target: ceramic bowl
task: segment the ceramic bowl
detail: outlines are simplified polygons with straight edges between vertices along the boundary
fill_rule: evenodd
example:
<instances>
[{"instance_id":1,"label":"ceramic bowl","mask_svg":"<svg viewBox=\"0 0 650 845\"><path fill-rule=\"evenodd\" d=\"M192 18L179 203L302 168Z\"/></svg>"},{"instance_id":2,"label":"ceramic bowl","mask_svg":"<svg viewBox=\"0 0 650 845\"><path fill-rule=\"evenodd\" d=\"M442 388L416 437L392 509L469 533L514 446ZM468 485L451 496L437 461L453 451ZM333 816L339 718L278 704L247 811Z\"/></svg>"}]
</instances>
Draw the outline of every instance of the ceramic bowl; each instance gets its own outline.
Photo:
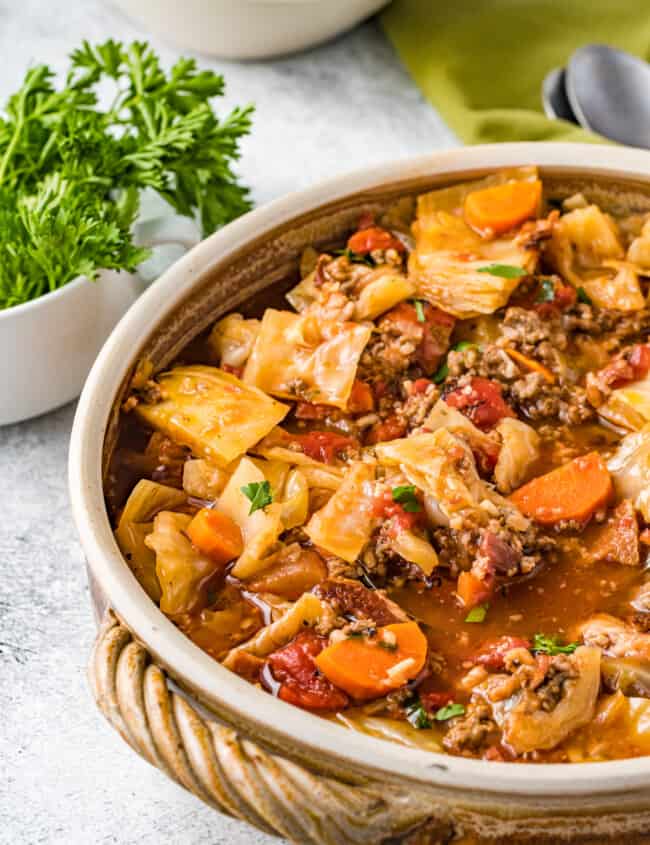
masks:
<instances>
[{"instance_id":1,"label":"ceramic bowl","mask_svg":"<svg viewBox=\"0 0 650 845\"><path fill-rule=\"evenodd\" d=\"M0 420L0 425L18 422L50 411L77 397L99 350L117 322L145 289L146 281L143 275L102 271L95 282L81 276L55 291L28 302L0 311ZM135 237L141 245L156 246L177 244L187 251L199 240L194 222L173 214L151 219L136 226Z\"/></svg>"},{"instance_id":2,"label":"ceramic bowl","mask_svg":"<svg viewBox=\"0 0 650 845\"><path fill-rule=\"evenodd\" d=\"M230 59L263 59L291 53L311 47L348 30L386 5L389 0L248 0L186 0L181 4L173 0L116 0L117 4L128 14L173 43L208 54Z\"/></svg>"},{"instance_id":3,"label":"ceramic bowl","mask_svg":"<svg viewBox=\"0 0 650 845\"><path fill-rule=\"evenodd\" d=\"M650 152L611 147L533 143L464 148L364 170L281 199L245 216L200 244L171 268L124 317L103 348L88 379L77 410L70 450L70 486L74 515L95 585L97 607L109 605L118 613L104 624L92 662L91 677L99 707L138 752L211 804L302 843L405 841L418 828L421 842L449 841L443 837L464 834L470 841L558 843L562 841L641 842L650 828L650 758L586 764L508 764L453 757L406 747L348 730L277 700L226 670L186 638L150 601L123 560L113 538L104 503L102 481L113 444L119 403L137 360L145 355L159 367L165 366L191 338L226 311L272 285L286 287L294 278L301 250L308 243L325 246L343 238L364 210L380 210L396 197L479 176L498 168L536 163L553 195L566 196L580 189L610 210L650 211ZM236 730L217 728L212 713Z\"/></svg>"}]
</instances>

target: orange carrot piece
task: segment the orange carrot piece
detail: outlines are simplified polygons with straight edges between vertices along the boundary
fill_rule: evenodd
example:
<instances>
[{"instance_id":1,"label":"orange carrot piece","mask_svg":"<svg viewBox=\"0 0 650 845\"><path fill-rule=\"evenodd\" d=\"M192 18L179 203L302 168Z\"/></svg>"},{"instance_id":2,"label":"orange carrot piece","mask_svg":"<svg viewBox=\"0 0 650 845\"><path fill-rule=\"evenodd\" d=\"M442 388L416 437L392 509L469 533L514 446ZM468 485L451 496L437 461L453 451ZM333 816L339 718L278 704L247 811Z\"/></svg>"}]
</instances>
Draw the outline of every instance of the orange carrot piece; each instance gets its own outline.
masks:
<instances>
[{"instance_id":1,"label":"orange carrot piece","mask_svg":"<svg viewBox=\"0 0 650 845\"><path fill-rule=\"evenodd\" d=\"M211 508L203 508L195 516L187 528L187 535L195 547L204 554L214 560L224 565L241 555L243 548L243 540L240 528L230 517Z\"/></svg>"},{"instance_id":2,"label":"orange carrot piece","mask_svg":"<svg viewBox=\"0 0 650 845\"><path fill-rule=\"evenodd\" d=\"M379 697L402 686L409 680L417 676L425 665L428 647L426 638L416 622L405 622L380 627L374 637L346 638L334 643L323 650L315 659L317 667L328 680L357 700L366 700Z\"/></svg>"},{"instance_id":3,"label":"orange carrot piece","mask_svg":"<svg viewBox=\"0 0 650 845\"><path fill-rule=\"evenodd\" d=\"M542 375L545 380L550 384L554 384L556 380L555 375L545 366L533 359L526 356L520 352L514 349L506 347L505 351L512 359L530 372L536 372Z\"/></svg>"},{"instance_id":4,"label":"orange carrot piece","mask_svg":"<svg viewBox=\"0 0 650 845\"><path fill-rule=\"evenodd\" d=\"M491 596L494 591L494 578L486 580L481 579L471 571L462 571L458 578L456 592L464 607L471 609L487 601Z\"/></svg>"},{"instance_id":5,"label":"orange carrot piece","mask_svg":"<svg viewBox=\"0 0 650 845\"><path fill-rule=\"evenodd\" d=\"M539 180L529 182L523 181L515 181L469 193L464 202L464 216L467 223L473 228L483 232L489 231L495 234L501 234L519 225L536 214L541 200L542 184Z\"/></svg>"},{"instance_id":6,"label":"orange carrot piece","mask_svg":"<svg viewBox=\"0 0 650 845\"><path fill-rule=\"evenodd\" d=\"M605 463L597 452L593 452L576 459L544 475L534 479L513 493L510 499L523 513L541 524L551 525L568 520L586 522L594 513L611 499L613 491L612 482Z\"/></svg>"}]
</instances>

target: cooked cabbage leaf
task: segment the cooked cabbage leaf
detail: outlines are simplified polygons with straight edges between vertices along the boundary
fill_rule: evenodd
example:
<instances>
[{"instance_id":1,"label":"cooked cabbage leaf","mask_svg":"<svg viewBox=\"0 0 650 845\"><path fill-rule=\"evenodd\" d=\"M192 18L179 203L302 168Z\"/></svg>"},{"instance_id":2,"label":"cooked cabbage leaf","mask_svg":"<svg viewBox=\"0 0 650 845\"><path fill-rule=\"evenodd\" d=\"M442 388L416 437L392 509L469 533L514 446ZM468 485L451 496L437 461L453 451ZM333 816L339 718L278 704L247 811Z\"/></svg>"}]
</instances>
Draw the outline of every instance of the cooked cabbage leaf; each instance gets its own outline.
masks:
<instances>
[{"instance_id":1,"label":"cooked cabbage leaf","mask_svg":"<svg viewBox=\"0 0 650 845\"><path fill-rule=\"evenodd\" d=\"M280 504L274 503L250 513L251 503L241 489L247 485L263 483L266 479L263 471L251 459L244 457L240 461L224 490L216 505L217 510L225 514L237 523L241 530L244 542L244 550L232 569L233 576L239 578L248 578L263 567L262 561L276 543L282 530L281 516L282 508Z\"/></svg>"},{"instance_id":2,"label":"cooked cabbage leaf","mask_svg":"<svg viewBox=\"0 0 650 845\"><path fill-rule=\"evenodd\" d=\"M243 376L245 382L271 394L286 398L300 399L314 403L332 405L345 410L353 384L359 359L371 335L371 325L320 320L308 314L303 316L267 308L261 328Z\"/></svg>"},{"instance_id":3,"label":"cooked cabbage leaf","mask_svg":"<svg viewBox=\"0 0 650 845\"><path fill-rule=\"evenodd\" d=\"M524 247L515 237L506 236L490 240L483 239L466 224L463 219L443 211L435 211L417 220L413 227L416 239L416 249L409 258L409 276L415 282L417 296L461 319L492 313L506 304L510 296L526 273L534 272L538 257L536 250ZM511 278L479 271L492 264L513 266L525 270L522 275Z\"/></svg>"},{"instance_id":4,"label":"cooked cabbage leaf","mask_svg":"<svg viewBox=\"0 0 650 845\"><path fill-rule=\"evenodd\" d=\"M495 481L498 489L501 493L508 494L521 485L526 479L531 466L539 457L540 438L536 431L529 425L519 420L511 418L503 418L496 427L496 431L500 435L502 442L494 472Z\"/></svg>"},{"instance_id":5,"label":"cooked cabbage leaf","mask_svg":"<svg viewBox=\"0 0 650 845\"><path fill-rule=\"evenodd\" d=\"M137 579L152 600L158 602L161 596L161 590L156 573L156 561L154 552L145 544L145 538L153 531L153 518L161 511L175 509L185 504L187 498L184 492L143 478L134 487L120 516L115 533L116 539L122 553Z\"/></svg>"},{"instance_id":6,"label":"cooked cabbage leaf","mask_svg":"<svg viewBox=\"0 0 650 845\"><path fill-rule=\"evenodd\" d=\"M622 387L614 389L605 403L598 408L598 414L613 425L630 430L641 430L650 420L650 375L648 377Z\"/></svg>"},{"instance_id":7,"label":"cooked cabbage leaf","mask_svg":"<svg viewBox=\"0 0 650 845\"><path fill-rule=\"evenodd\" d=\"M370 538L374 521L372 504L374 489L375 467L369 463L356 462L351 465L341 485L323 508L313 514L305 530L314 544L351 563L355 561Z\"/></svg>"},{"instance_id":8,"label":"cooked cabbage leaf","mask_svg":"<svg viewBox=\"0 0 650 845\"><path fill-rule=\"evenodd\" d=\"M221 366L225 365L237 368L244 366L251 352L260 327L260 321L256 319L245 319L239 312L228 315L216 323L209 336L208 342Z\"/></svg>"},{"instance_id":9,"label":"cooked cabbage leaf","mask_svg":"<svg viewBox=\"0 0 650 845\"><path fill-rule=\"evenodd\" d=\"M235 377L216 368L202 365L176 367L158 376L157 380L162 393L162 400L152 404L141 402L136 406L136 412L146 423L168 435L174 440L190 447L194 454L225 467L259 441L287 415L289 408Z\"/></svg>"},{"instance_id":10,"label":"cooked cabbage leaf","mask_svg":"<svg viewBox=\"0 0 650 845\"><path fill-rule=\"evenodd\" d=\"M199 553L189 540L185 533L193 517L185 514L163 511L155 516L152 533L146 537L146 545L156 553L156 572L162 591L159 608L167 615L174 616L199 610L204 606L206 599L206 581L220 569L221 565Z\"/></svg>"}]
</instances>

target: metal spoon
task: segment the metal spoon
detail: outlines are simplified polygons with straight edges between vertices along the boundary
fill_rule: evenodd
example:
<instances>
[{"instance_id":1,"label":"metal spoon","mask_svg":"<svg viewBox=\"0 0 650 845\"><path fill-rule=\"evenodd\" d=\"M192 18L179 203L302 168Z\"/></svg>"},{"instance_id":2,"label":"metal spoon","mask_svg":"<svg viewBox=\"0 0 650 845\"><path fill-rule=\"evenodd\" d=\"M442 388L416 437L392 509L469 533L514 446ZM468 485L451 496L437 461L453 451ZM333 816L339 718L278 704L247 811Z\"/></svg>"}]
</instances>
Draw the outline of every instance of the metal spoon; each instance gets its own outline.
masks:
<instances>
[{"instance_id":1,"label":"metal spoon","mask_svg":"<svg viewBox=\"0 0 650 845\"><path fill-rule=\"evenodd\" d=\"M603 45L589 45L577 50L570 59L566 72L566 91L570 105L578 121L583 127L621 143L650 149L650 65L638 58L623 51Z\"/></svg>"},{"instance_id":2,"label":"metal spoon","mask_svg":"<svg viewBox=\"0 0 650 845\"><path fill-rule=\"evenodd\" d=\"M565 80L566 74L564 68L554 68L547 75L542 84L542 102L546 116L552 119L561 119L572 122L577 124L577 120L568 99L565 88Z\"/></svg>"}]
</instances>

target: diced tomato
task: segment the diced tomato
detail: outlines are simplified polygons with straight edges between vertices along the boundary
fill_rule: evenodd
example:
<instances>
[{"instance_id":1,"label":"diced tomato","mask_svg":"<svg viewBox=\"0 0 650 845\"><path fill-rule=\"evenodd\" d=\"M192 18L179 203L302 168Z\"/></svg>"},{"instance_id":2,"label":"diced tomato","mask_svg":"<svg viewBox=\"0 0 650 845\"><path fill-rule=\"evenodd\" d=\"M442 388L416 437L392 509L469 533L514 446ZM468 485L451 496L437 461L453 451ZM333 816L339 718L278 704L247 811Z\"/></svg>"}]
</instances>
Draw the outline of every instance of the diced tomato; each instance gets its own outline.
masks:
<instances>
[{"instance_id":1,"label":"diced tomato","mask_svg":"<svg viewBox=\"0 0 650 845\"><path fill-rule=\"evenodd\" d=\"M486 441L480 444L480 448L473 448L472 450L475 461L480 472L484 475L490 476L497 464L501 448L500 444L496 443L489 443Z\"/></svg>"},{"instance_id":2,"label":"diced tomato","mask_svg":"<svg viewBox=\"0 0 650 845\"><path fill-rule=\"evenodd\" d=\"M321 404L316 404L305 402L298 402L295 407L295 411L294 411L296 418L304 420L321 420L323 419L334 410L329 406Z\"/></svg>"},{"instance_id":3,"label":"diced tomato","mask_svg":"<svg viewBox=\"0 0 650 845\"><path fill-rule=\"evenodd\" d=\"M419 698L425 710L430 712L434 712L448 704L455 698L452 692L438 692L432 691L430 692L420 692Z\"/></svg>"},{"instance_id":4,"label":"diced tomato","mask_svg":"<svg viewBox=\"0 0 650 845\"><path fill-rule=\"evenodd\" d=\"M479 377L473 377L468 385L453 390L443 396L446 403L451 407L458 409L469 418L474 425L483 430L487 430L493 427L502 419L506 417L515 417L516 415L503 399L501 385L497 382Z\"/></svg>"},{"instance_id":5,"label":"diced tomato","mask_svg":"<svg viewBox=\"0 0 650 845\"><path fill-rule=\"evenodd\" d=\"M314 460L330 464L334 462L338 454L349 448L355 448L359 445L356 439L331 432L321 431L312 431L304 434L294 435L293 439L301 446L303 452Z\"/></svg>"},{"instance_id":6,"label":"diced tomato","mask_svg":"<svg viewBox=\"0 0 650 845\"><path fill-rule=\"evenodd\" d=\"M348 400L348 411L351 413L366 413L374 410L374 399L372 390L369 384L355 378L350 396Z\"/></svg>"},{"instance_id":7,"label":"diced tomato","mask_svg":"<svg viewBox=\"0 0 650 845\"><path fill-rule=\"evenodd\" d=\"M432 382L431 380L424 378L414 380L409 391L411 395L422 394L426 393Z\"/></svg>"},{"instance_id":8,"label":"diced tomato","mask_svg":"<svg viewBox=\"0 0 650 845\"><path fill-rule=\"evenodd\" d=\"M458 578L457 589L457 593L464 607L470 609L485 602L490 599L494 591L495 585L495 578L493 574L487 573L481 577L471 570L461 572Z\"/></svg>"},{"instance_id":9,"label":"diced tomato","mask_svg":"<svg viewBox=\"0 0 650 845\"><path fill-rule=\"evenodd\" d=\"M405 253L405 248L401 241L388 231L380 227L373 226L359 230L350 237L347 244L349 251L363 255L367 254L375 250L383 250L394 249L400 253Z\"/></svg>"},{"instance_id":10,"label":"diced tomato","mask_svg":"<svg viewBox=\"0 0 650 845\"><path fill-rule=\"evenodd\" d=\"M233 366L223 363L220 368L225 372L233 375L240 379L243 374L244 368L243 366L237 367Z\"/></svg>"},{"instance_id":11,"label":"diced tomato","mask_svg":"<svg viewBox=\"0 0 650 845\"><path fill-rule=\"evenodd\" d=\"M521 648L530 649L531 643L526 639L513 636L503 636L499 638L484 643L479 651L473 658L474 662L487 668L494 671L502 670L505 666L505 655L510 651L516 648Z\"/></svg>"},{"instance_id":12,"label":"diced tomato","mask_svg":"<svg viewBox=\"0 0 650 845\"><path fill-rule=\"evenodd\" d=\"M415 360L428 375L436 370L449 347L450 338L455 324L455 317L423 301L418 309L410 302L402 302L385 314L379 325L380 331L388 331L405 337L417 343L415 354ZM425 319L418 319L418 313Z\"/></svg>"},{"instance_id":13,"label":"diced tomato","mask_svg":"<svg viewBox=\"0 0 650 845\"><path fill-rule=\"evenodd\" d=\"M368 434L366 440L366 444L371 445L382 442L400 438L406 433L406 424L396 417L389 417L384 421L373 425Z\"/></svg>"},{"instance_id":14,"label":"diced tomato","mask_svg":"<svg viewBox=\"0 0 650 845\"><path fill-rule=\"evenodd\" d=\"M268 665L275 680L280 683L278 698L305 709L324 710L338 710L346 707L349 702L348 696L334 685L318 671L314 659L328 644L327 638L320 636L309 630L300 633L286 646L270 655L268 659Z\"/></svg>"},{"instance_id":15,"label":"diced tomato","mask_svg":"<svg viewBox=\"0 0 650 845\"><path fill-rule=\"evenodd\" d=\"M575 304L577 297L575 289L570 285L566 285L559 283L555 283L553 300L542 302L533 301L524 307L530 307L542 317L552 317Z\"/></svg>"},{"instance_id":16,"label":"diced tomato","mask_svg":"<svg viewBox=\"0 0 650 845\"><path fill-rule=\"evenodd\" d=\"M597 373L596 378L598 385L603 388L615 389L645 377L650 369L650 345L638 344L627 350L619 357L610 362L607 366Z\"/></svg>"},{"instance_id":17,"label":"diced tomato","mask_svg":"<svg viewBox=\"0 0 650 845\"><path fill-rule=\"evenodd\" d=\"M418 525L422 525L425 521L425 514L423 509L414 512L406 511L402 505L398 502L393 501L392 495L392 491L386 490L383 494L376 496L373 502L373 515L378 518L392 521L391 528L396 531L411 530Z\"/></svg>"}]
</instances>

